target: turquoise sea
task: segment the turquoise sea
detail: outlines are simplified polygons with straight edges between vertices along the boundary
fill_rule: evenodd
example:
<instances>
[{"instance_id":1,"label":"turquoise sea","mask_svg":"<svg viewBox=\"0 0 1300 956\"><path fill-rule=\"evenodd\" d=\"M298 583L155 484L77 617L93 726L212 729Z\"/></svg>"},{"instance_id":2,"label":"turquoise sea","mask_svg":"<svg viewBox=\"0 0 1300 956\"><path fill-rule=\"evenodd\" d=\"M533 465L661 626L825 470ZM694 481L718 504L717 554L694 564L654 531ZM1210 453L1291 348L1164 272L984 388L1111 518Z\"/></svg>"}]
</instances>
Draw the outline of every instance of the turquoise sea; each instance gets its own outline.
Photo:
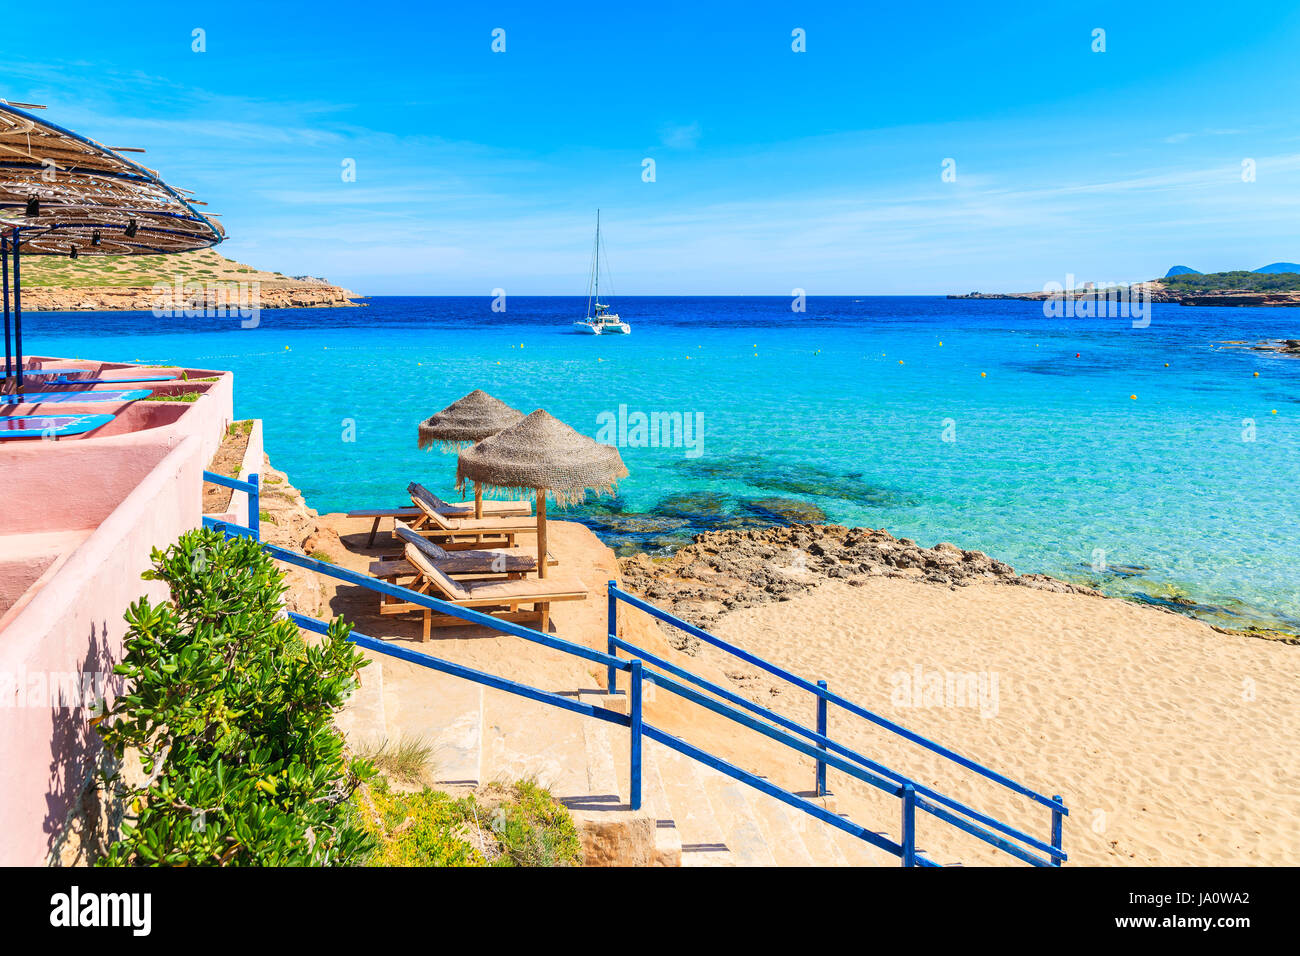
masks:
<instances>
[{"instance_id":1,"label":"turquoise sea","mask_svg":"<svg viewBox=\"0 0 1300 956\"><path fill-rule=\"evenodd\" d=\"M634 427L636 413L681 413L703 429L691 447L622 447L631 475L610 498L570 510L620 550L668 550L706 528L755 526L798 517L877 527L928 545L944 540L988 552L1022 571L1045 572L1239 626L1260 623L1300 630L1300 360L1222 343L1298 336L1300 319L1289 309L1155 307L1146 329L1120 318L1045 318L1039 303L923 297L810 298L805 313L792 313L788 297L621 298L614 304L634 330L632 336L577 336L568 328L585 299L510 297L505 312L493 312L490 298L379 298L358 309L268 311L251 330L234 318L157 318L148 313L26 314L27 353L213 367L236 372L236 415L265 419L267 451L320 512L398 503L413 478L450 493L455 460L416 448L416 423L476 387L528 412L541 406L589 436L621 410Z\"/></svg>"}]
</instances>

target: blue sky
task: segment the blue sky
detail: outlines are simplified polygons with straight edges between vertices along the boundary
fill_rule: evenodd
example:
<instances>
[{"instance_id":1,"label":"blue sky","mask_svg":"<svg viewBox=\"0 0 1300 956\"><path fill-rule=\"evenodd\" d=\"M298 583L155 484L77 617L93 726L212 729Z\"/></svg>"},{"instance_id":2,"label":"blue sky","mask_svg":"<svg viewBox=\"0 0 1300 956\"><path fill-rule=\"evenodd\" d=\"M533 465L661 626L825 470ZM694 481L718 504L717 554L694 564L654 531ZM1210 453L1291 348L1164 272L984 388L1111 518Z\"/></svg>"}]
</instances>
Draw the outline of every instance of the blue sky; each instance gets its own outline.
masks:
<instances>
[{"instance_id":1,"label":"blue sky","mask_svg":"<svg viewBox=\"0 0 1300 956\"><path fill-rule=\"evenodd\" d=\"M1095 282L1150 278L1177 263L1208 271L1300 259L1300 125L1296 121L1300 8L1293 4L1150 3L700 4L695 3L510 5L323 2L306 5L230 2L190 8L147 0L109 16L104 5L72 2L11 5L0 41L0 98L48 104L48 118L111 145L148 147L144 162L209 202L230 233L222 252L266 269L322 275L368 294L584 294L595 209L601 206L615 291L626 294L899 294L1040 288L1069 274ZM806 53L791 51L793 29L806 30ZM494 28L505 29L506 52L491 52ZM191 51L195 28L205 30L206 52ZM1096 28L1105 29L1105 53L1091 51ZM655 160L656 182L641 179L645 158ZM955 160L956 180L942 181L943 160ZM342 163L356 163L356 182L343 182ZM1256 181L1241 180L1246 159L1255 161Z\"/></svg>"}]
</instances>

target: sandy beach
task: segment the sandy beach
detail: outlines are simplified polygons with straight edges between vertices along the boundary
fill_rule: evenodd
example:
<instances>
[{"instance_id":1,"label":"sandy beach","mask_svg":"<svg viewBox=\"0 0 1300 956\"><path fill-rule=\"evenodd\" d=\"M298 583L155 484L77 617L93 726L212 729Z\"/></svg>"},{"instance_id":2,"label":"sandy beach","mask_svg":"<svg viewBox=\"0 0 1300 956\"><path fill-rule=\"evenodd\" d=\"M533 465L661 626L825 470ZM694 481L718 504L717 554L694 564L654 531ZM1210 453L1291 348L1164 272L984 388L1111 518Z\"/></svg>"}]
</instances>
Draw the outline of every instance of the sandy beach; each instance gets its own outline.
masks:
<instances>
[{"instance_id":1,"label":"sandy beach","mask_svg":"<svg viewBox=\"0 0 1300 956\"><path fill-rule=\"evenodd\" d=\"M1294 745L1300 728L1300 647L1219 633L1196 621L1117 600L991 584L951 589L913 581L878 579L857 587L834 581L793 599L729 612L717 624L717 635L811 679L827 679L831 688L881 714L1037 789L1061 793L1072 812L1065 829L1065 844L1074 865L1285 865L1300 851L1300 758ZM830 716L832 736L971 805L1046 835L1048 811L842 712ZM948 828L922 822L920 842L939 859L986 864L1013 862ZM924 684L936 675L982 675L992 692L982 700L908 694L919 670ZM769 680L746 681L750 695L805 719L811 708L805 695L789 689L773 695ZM716 660L720 653L707 648L699 657ZM832 772L831 790L846 790Z\"/></svg>"}]
</instances>

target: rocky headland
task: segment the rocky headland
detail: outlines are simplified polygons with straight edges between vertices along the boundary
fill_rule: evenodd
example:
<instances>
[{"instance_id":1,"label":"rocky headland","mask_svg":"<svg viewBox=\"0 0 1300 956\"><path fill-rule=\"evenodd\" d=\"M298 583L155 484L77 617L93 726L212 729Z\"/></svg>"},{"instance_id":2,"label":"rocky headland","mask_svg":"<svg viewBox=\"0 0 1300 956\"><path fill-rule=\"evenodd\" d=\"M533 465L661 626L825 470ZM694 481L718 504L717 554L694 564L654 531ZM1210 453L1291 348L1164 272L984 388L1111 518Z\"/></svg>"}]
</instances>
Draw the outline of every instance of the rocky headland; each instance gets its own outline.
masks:
<instances>
[{"instance_id":1,"label":"rocky headland","mask_svg":"<svg viewBox=\"0 0 1300 956\"><path fill-rule=\"evenodd\" d=\"M178 296L170 289L163 292L150 287L88 287L48 288L23 286L22 307L27 311L153 311L178 312L188 310L214 311L223 308L233 311L247 304L263 309L306 308L328 308L357 306L357 294L336 286L311 283L259 288L251 298L241 300L236 293L213 286L187 290Z\"/></svg>"},{"instance_id":2,"label":"rocky headland","mask_svg":"<svg viewBox=\"0 0 1300 956\"><path fill-rule=\"evenodd\" d=\"M640 553L620 559L620 570L625 587L700 628L709 629L728 611L795 597L833 579L859 586L876 577L909 579L952 588L978 583L1000 583L1058 592L1101 596L1101 592L1040 574L1017 574L1010 565L981 553L943 542L929 549L881 530L820 524L797 524L788 526L700 533L670 558L657 560ZM694 640L674 631L684 650L694 645Z\"/></svg>"},{"instance_id":3,"label":"rocky headland","mask_svg":"<svg viewBox=\"0 0 1300 956\"><path fill-rule=\"evenodd\" d=\"M161 313L224 314L248 309L327 308L355 306L359 295L322 278L261 270L220 255L214 248L167 255L115 256L83 256L77 259L51 256L33 256L23 262L22 306L29 311L157 311Z\"/></svg>"}]
</instances>

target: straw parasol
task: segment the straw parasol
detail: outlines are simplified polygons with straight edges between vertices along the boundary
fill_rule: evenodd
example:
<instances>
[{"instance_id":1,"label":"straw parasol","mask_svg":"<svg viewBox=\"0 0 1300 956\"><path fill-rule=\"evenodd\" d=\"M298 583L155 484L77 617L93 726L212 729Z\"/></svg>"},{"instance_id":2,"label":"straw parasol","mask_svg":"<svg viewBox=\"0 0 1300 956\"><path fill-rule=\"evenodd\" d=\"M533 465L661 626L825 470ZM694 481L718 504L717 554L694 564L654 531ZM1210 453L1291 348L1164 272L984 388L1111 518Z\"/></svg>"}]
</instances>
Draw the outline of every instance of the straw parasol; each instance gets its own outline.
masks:
<instances>
[{"instance_id":1,"label":"straw parasol","mask_svg":"<svg viewBox=\"0 0 1300 956\"><path fill-rule=\"evenodd\" d=\"M468 480L512 492L533 492L536 498L539 576L546 577L546 498L548 493L561 505L583 501L587 492L612 493L615 483L629 474L616 447L597 443L539 409L512 426L462 452L458 458L457 483L461 489Z\"/></svg>"},{"instance_id":2,"label":"straw parasol","mask_svg":"<svg viewBox=\"0 0 1300 956\"><path fill-rule=\"evenodd\" d=\"M524 418L523 413L481 390L476 389L424 421L418 426L418 447L425 450L436 445L441 451L460 451L511 426ZM475 518L482 518L482 489L480 483L475 482Z\"/></svg>"},{"instance_id":3,"label":"straw parasol","mask_svg":"<svg viewBox=\"0 0 1300 956\"><path fill-rule=\"evenodd\" d=\"M21 260L26 256L102 256L155 255L204 249L221 243L226 236L214 213L198 211L197 206L206 206L186 190L166 184L157 173L124 157L123 152L145 152L136 147L108 147L33 114L45 106L0 101L0 225L0 286L5 344L4 374L6 382L14 376L18 392L24 388Z\"/></svg>"}]
</instances>

